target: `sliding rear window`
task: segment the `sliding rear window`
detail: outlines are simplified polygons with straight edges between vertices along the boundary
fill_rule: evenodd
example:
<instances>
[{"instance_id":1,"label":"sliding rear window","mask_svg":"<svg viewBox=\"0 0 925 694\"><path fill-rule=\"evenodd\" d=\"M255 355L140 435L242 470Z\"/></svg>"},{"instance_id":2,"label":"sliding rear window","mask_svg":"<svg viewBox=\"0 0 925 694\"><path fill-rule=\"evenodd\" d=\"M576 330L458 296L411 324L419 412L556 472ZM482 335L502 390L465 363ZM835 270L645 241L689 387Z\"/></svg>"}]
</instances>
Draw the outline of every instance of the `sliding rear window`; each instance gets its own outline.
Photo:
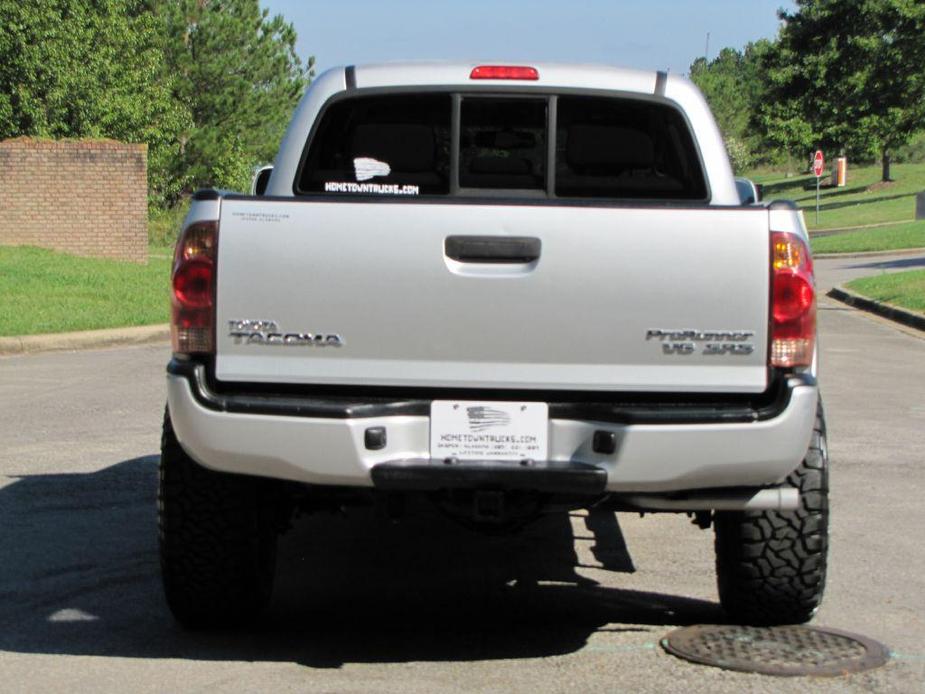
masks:
<instances>
[{"instance_id":1,"label":"sliding rear window","mask_svg":"<svg viewBox=\"0 0 925 694\"><path fill-rule=\"evenodd\" d=\"M524 98L510 99L487 97L464 97L461 106L460 167L459 182L460 188L544 191L546 187L545 173L547 154L546 138L547 128L547 99Z\"/></svg>"},{"instance_id":2,"label":"sliding rear window","mask_svg":"<svg viewBox=\"0 0 925 694\"><path fill-rule=\"evenodd\" d=\"M295 190L300 193L407 196L486 196L583 199L637 199L706 201L707 193L701 162L687 123L678 110L663 102L619 97L529 94L471 93L394 93L338 99L325 109L309 147Z\"/></svg>"}]
</instances>

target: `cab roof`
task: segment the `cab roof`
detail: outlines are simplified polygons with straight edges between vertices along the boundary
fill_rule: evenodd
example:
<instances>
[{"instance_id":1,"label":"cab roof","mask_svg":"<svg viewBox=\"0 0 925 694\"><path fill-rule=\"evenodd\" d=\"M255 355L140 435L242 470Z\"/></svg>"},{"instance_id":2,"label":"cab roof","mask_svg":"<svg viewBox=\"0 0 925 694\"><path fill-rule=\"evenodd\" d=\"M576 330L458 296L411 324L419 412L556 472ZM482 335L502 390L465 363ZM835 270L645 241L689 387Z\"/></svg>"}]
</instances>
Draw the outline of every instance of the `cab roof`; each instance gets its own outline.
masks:
<instances>
[{"instance_id":1,"label":"cab roof","mask_svg":"<svg viewBox=\"0 0 925 694\"><path fill-rule=\"evenodd\" d=\"M591 64L578 64L542 62L476 61L412 61L369 64L337 68L349 76L352 72L356 88L381 88L397 86L447 86L502 85L544 88L570 88L612 90L652 94L663 92L668 82L687 82L686 78L671 76L664 72ZM481 66L530 67L538 71L537 79L524 80L512 79L483 79L475 80L470 77L474 69Z\"/></svg>"}]
</instances>

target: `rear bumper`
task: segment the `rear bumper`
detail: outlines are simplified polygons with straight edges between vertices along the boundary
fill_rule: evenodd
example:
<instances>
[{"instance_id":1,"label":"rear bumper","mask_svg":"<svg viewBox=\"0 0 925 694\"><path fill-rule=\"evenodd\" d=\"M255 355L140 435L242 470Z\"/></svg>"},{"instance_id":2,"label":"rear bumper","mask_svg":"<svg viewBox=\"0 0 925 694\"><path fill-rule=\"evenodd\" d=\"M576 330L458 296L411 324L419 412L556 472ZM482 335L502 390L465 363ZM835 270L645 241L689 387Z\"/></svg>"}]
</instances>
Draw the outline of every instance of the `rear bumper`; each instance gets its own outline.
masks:
<instances>
[{"instance_id":1,"label":"rear bumper","mask_svg":"<svg viewBox=\"0 0 925 694\"><path fill-rule=\"evenodd\" d=\"M217 470L323 485L366 487L383 486L382 476L372 471L426 463L429 467L429 417L418 401L400 400L359 402L334 399L252 396L230 398L209 390L203 366L172 363L168 371L168 400L173 426L184 449L200 464ZM604 412L580 403L550 407L548 464L580 471L571 478L579 479L591 468L590 478L603 479L594 470L605 472L604 492L666 493L721 488L756 488L776 485L798 466L810 442L817 403L817 389L813 380L792 378L783 386L785 390L765 412L729 414L736 408L711 413L698 406L673 409L671 417L653 412L639 417L639 409ZM598 429L615 433L617 449L611 455L592 451L592 438ZM380 450L367 450L364 433L371 427L386 427L388 443ZM462 468L454 472L428 473L457 482L466 475ZM520 475L522 481L539 478Z\"/></svg>"},{"instance_id":2,"label":"rear bumper","mask_svg":"<svg viewBox=\"0 0 925 694\"><path fill-rule=\"evenodd\" d=\"M435 491L443 489L481 489L486 488L503 490L514 489L573 496L599 496L605 491L607 479L606 471L598 466L577 462L531 461L529 466L494 461L455 462L432 460L406 461L375 464L370 471L375 488L391 491Z\"/></svg>"}]
</instances>

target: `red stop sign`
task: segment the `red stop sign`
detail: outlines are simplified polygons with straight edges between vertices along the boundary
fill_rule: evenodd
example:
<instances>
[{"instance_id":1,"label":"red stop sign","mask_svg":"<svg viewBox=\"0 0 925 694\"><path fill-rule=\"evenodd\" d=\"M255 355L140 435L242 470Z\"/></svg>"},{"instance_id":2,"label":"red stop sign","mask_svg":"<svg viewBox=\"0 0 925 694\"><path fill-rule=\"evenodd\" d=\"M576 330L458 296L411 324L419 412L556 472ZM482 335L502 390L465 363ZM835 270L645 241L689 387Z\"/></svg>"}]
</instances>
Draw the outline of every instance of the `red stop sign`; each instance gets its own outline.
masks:
<instances>
[{"instance_id":1,"label":"red stop sign","mask_svg":"<svg viewBox=\"0 0 925 694\"><path fill-rule=\"evenodd\" d=\"M824 170L824 158L822 150L817 150L814 155L813 162L813 172L816 177L821 177Z\"/></svg>"}]
</instances>

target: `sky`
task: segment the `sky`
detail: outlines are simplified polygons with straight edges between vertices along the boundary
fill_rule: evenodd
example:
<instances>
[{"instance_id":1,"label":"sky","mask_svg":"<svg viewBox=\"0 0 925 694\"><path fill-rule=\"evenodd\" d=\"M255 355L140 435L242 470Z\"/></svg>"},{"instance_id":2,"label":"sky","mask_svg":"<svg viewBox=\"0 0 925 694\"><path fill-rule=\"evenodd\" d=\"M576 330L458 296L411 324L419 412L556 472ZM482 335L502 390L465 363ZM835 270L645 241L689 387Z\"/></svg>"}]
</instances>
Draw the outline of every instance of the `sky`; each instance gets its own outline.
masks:
<instances>
[{"instance_id":1,"label":"sky","mask_svg":"<svg viewBox=\"0 0 925 694\"><path fill-rule=\"evenodd\" d=\"M293 23L298 34L297 52L304 59L314 54L318 73L332 66L410 59L454 59L523 62L537 61L592 62L686 74L693 59L705 55L709 31L709 57L713 59L722 47L742 48L747 42L776 36L778 27L777 8L794 9L791 0L560 0L553 2L518 0L469 0L460 3L443 0L260 0L271 14L280 14Z\"/></svg>"}]
</instances>

